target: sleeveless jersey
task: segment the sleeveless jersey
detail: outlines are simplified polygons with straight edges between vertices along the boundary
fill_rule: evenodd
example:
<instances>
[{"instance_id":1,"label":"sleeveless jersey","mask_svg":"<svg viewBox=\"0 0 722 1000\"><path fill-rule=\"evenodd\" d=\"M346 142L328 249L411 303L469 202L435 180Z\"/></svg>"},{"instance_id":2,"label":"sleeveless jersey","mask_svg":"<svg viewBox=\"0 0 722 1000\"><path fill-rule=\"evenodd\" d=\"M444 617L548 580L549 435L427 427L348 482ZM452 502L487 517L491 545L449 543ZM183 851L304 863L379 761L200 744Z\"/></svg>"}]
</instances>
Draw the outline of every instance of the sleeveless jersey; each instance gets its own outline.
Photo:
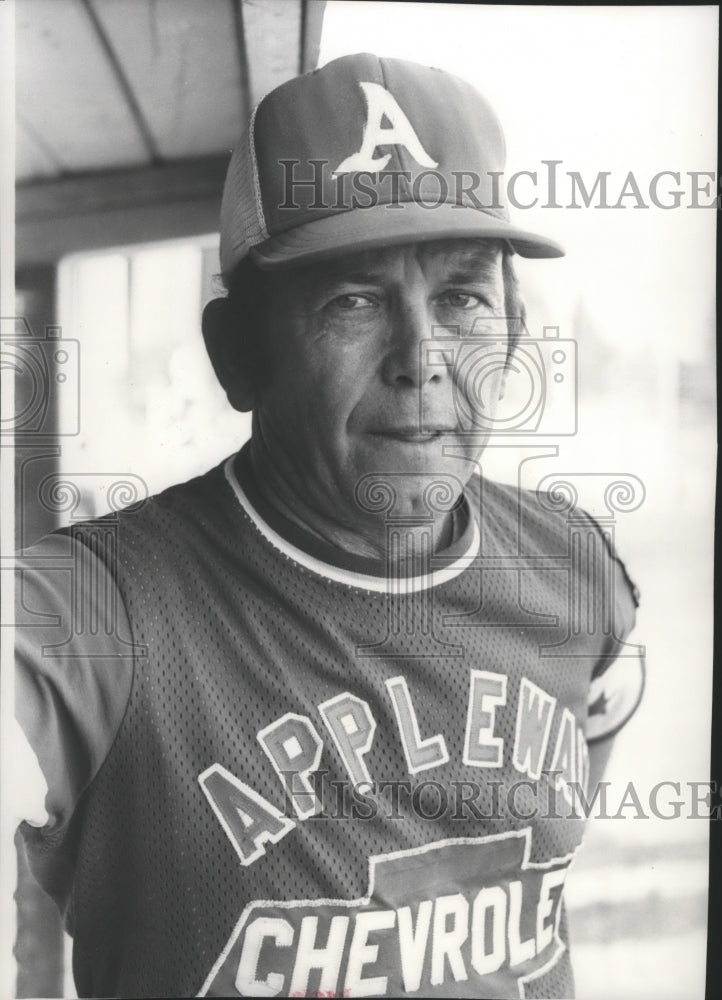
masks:
<instances>
[{"instance_id":1,"label":"sleeveless jersey","mask_svg":"<svg viewBox=\"0 0 722 1000\"><path fill-rule=\"evenodd\" d=\"M95 547L111 572L129 617L134 653L122 715L92 776L61 823L23 831L34 872L62 906L74 944L74 970L79 996L369 996L568 997L574 993L562 895L567 870L582 840L583 821L570 810L570 788L584 787L588 770L587 741L622 725L639 700L634 660L618 658L634 619L636 596L602 529L584 511L559 512L548 498L478 479L469 484L458 516L460 540L411 579L388 577L369 561L348 558L309 538L263 507L241 458L151 499L142 506L73 530L83 544ZM389 524L392 544L408 544L403 524ZM107 670L101 683L111 692L114 671ZM621 668L628 679L603 686Z\"/></svg>"}]
</instances>

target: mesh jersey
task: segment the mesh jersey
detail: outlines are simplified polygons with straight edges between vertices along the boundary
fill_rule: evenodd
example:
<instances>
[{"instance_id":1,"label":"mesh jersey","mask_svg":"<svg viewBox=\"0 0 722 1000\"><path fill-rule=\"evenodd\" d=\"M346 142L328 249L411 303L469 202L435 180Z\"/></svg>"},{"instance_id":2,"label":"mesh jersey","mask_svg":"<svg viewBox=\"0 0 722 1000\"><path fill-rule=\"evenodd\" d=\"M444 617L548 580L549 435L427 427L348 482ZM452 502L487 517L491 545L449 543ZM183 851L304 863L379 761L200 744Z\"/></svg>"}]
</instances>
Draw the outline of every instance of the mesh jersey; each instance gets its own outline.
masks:
<instances>
[{"instance_id":1,"label":"mesh jersey","mask_svg":"<svg viewBox=\"0 0 722 1000\"><path fill-rule=\"evenodd\" d=\"M59 824L23 830L33 870L62 906L74 941L74 971L80 996L186 996L191 995L565 997L573 994L562 897L564 874L582 839L582 821L568 815L568 783L586 781L588 736L604 734L626 721L638 698L634 684L594 696L595 687L621 665L632 675L633 661L620 659L637 603L629 581L599 527L584 512L560 513L544 497L481 480L466 488L466 527L456 548L433 560L425 576L392 582L337 559L264 513L247 476L230 462L163 494L108 521L81 526L77 536L97 546L117 581L137 647L121 721L71 813ZM110 691L114 672L107 671L101 683Z\"/></svg>"}]
</instances>

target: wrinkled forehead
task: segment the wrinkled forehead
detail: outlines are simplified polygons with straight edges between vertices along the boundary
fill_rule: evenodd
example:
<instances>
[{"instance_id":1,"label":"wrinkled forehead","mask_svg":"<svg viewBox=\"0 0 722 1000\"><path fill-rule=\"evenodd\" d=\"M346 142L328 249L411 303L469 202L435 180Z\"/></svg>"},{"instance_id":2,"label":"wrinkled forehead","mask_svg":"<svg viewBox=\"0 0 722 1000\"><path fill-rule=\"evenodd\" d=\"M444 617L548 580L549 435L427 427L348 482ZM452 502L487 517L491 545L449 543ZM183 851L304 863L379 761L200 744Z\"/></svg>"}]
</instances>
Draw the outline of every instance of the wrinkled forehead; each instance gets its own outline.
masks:
<instances>
[{"instance_id":1,"label":"wrinkled forehead","mask_svg":"<svg viewBox=\"0 0 722 1000\"><path fill-rule=\"evenodd\" d=\"M310 281L321 278L330 280L349 277L370 277L391 273L400 264L415 261L425 269L430 268L449 275L455 274L482 279L486 278L493 279L498 273L502 247L501 241L478 239L445 239L369 249L357 253L340 255L331 260L317 263L297 270L298 277Z\"/></svg>"}]
</instances>

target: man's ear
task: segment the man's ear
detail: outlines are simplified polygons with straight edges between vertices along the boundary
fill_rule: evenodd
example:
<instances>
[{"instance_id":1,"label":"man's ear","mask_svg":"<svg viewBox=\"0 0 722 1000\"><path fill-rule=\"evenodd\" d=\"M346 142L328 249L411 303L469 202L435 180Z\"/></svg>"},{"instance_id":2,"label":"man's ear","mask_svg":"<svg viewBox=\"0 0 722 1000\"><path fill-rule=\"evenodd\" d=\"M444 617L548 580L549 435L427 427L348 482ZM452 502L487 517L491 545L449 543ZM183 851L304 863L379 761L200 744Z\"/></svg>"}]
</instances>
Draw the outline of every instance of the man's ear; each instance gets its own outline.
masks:
<instances>
[{"instance_id":1,"label":"man's ear","mask_svg":"<svg viewBox=\"0 0 722 1000\"><path fill-rule=\"evenodd\" d=\"M242 352L239 348L239 338L243 336L243 331L233 329L227 298L216 298L205 306L202 317L202 329L205 345L216 376L224 389L232 406L240 412L248 412L254 408L256 401L256 392L250 372L242 362Z\"/></svg>"}]
</instances>

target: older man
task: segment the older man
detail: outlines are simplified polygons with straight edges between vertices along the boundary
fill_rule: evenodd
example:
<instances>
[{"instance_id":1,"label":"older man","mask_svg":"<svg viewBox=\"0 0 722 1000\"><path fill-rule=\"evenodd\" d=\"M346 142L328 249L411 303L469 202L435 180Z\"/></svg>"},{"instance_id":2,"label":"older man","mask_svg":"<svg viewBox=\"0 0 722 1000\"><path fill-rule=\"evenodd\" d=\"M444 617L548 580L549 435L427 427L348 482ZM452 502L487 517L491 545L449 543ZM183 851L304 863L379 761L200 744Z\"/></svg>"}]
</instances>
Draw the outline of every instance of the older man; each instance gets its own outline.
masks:
<instances>
[{"instance_id":1,"label":"older man","mask_svg":"<svg viewBox=\"0 0 722 1000\"><path fill-rule=\"evenodd\" d=\"M47 632L20 631L18 713L48 783L46 824L22 828L37 878L60 903L74 941L74 971L81 996L570 996L573 989L562 898L565 875L583 834L573 800L600 775L614 733L632 713L641 689L640 672L617 658L633 622L636 595L605 535L584 511L560 511L555 499L492 483L481 476L480 463L524 321L511 257L560 255L555 243L513 226L500 200L504 139L491 108L472 87L446 73L396 60L348 56L280 87L261 102L229 166L221 216L221 264L229 295L208 305L202 326L214 368L234 408L254 411L252 440L221 466L110 520L84 525L44 542L48 551L75 551L82 606L112 595L115 629L89 652L79 635L68 638L62 660L52 656ZM67 616L68 597L40 574L27 573L22 587L31 606ZM587 607L593 628L576 628L576 606Z\"/></svg>"}]
</instances>

